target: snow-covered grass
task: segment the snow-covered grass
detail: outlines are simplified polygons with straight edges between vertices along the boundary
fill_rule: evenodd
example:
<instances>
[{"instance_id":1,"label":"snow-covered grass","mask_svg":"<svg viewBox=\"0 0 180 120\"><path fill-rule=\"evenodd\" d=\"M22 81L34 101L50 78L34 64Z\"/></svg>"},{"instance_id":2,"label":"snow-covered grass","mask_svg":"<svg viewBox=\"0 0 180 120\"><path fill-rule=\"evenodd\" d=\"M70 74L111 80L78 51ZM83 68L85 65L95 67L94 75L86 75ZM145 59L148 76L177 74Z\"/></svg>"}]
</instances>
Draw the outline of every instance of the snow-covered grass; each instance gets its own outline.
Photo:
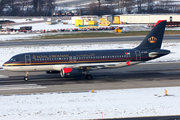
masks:
<instances>
[{"instance_id":1,"label":"snow-covered grass","mask_svg":"<svg viewBox=\"0 0 180 120\"><path fill-rule=\"evenodd\" d=\"M51 25L47 25L45 22L41 23L37 23L27 24L27 26L32 26L32 30L45 30L43 29L48 30L52 30L50 29L54 30L55 28L55 30L60 29L66 29L70 28L68 29L75 28L79 28L74 26L76 25L71 25L69 21L68 22L67 20L68 24L62 24L62 23ZM10 27L14 27L14 29L18 29L23 26L26 26L24 24L22 25L15 25Z\"/></svg>"},{"instance_id":2,"label":"snow-covered grass","mask_svg":"<svg viewBox=\"0 0 180 120\"><path fill-rule=\"evenodd\" d=\"M23 40L27 40L25 39L31 40L36 39L34 40L40 39L40 36L52 35L61 34L65 34L63 33L33 33L29 34L23 33L21 32L20 34L14 33L16 32L11 32L11 36L10 34L4 35L6 34L0 35L0 41L8 41ZM66 34L68 33L67 31Z\"/></svg>"},{"instance_id":3,"label":"snow-covered grass","mask_svg":"<svg viewBox=\"0 0 180 120\"><path fill-rule=\"evenodd\" d=\"M95 93L90 92L68 93L54 93L48 94L50 93L31 95L22 95L4 96L0 96L0 107L1 105L0 114L0 119L5 120L11 120L9 119L18 120L39 120L41 119L48 120L52 119L57 120L69 120L90 119L111 118L123 118L130 117L155 116L180 115L180 109L179 111L180 105L179 101L180 99L180 87L168 87L164 88L152 88L130 89L110 90L106 90L96 91L95 89ZM167 91L169 96L165 96L164 94L165 88Z\"/></svg>"},{"instance_id":4,"label":"snow-covered grass","mask_svg":"<svg viewBox=\"0 0 180 120\"><path fill-rule=\"evenodd\" d=\"M10 57L14 56L14 55L22 53L35 52L39 52L56 51L69 51L86 50L95 50L112 49L120 49L133 48L139 45L137 44L97 44L93 45L89 44L89 45L62 45L56 46L58 45L52 46L30 46L16 47L12 47L12 46L4 48L0 48L0 56L4 56L2 57L0 57L0 65L1 67L3 63L10 59ZM168 55L162 57L154 60L149 61L152 62L173 62L180 61L180 50L179 52L180 47L180 43L163 43L162 45L162 49L167 49L171 51L172 53Z\"/></svg>"},{"instance_id":5,"label":"snow-covered grass","mask_svg":"<svg viewBox=\"0 0 180 120\"><path fill-rule=\"evenodd\" d=\"M33 39L35 37L41 35L39 34L16 34L14 35L1 35L0 37L0 41L4 41L13 40L28 39Z\"/></svg>"},{"instance_id":6,"label":"snow-covered grass","mask_svg":"<svg viewBox=\"0 0 180 120\"><path fill-rule=\"evenodd\" d=\"M16 23L27 23L35 21L43 21L45 19L41 18L31 18L32 21L25 21L29 18L25 19L13 19L5 18L1 18L1 20L10 20L15 22Z\"/></svg>"}]
</instances>

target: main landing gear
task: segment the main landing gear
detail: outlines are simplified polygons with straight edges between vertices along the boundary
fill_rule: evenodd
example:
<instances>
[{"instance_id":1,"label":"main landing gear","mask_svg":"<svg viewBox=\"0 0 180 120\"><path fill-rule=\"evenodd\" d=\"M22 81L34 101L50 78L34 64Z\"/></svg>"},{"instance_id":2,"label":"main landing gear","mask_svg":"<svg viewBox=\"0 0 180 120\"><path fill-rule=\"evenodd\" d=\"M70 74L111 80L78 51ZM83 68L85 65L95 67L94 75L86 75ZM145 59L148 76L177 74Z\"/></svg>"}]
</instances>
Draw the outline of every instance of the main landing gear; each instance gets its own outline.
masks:
<instances>
[{"instance_id":1,"label":"main landing gear","mask_svg":"<svg viewBox=\"0 0 180 120\"><path fill-rule=\"evenodd\" d=\"M86 74L85 77L86 79L90 80L94 77L90 74ZM30 73L26 72L25 73L24 81L28 81L29 80L28 75Z\"/></svg>"},{"instance_id":2,"label":"main landing gear","mask_svg":"<svg viewBox=\"0 0 180 120\"><path fill-rule=\"evenodd\" d=\"M27 81L29 80L28 75L30 73L26 72L25 71L25 75L24 80Z\"/></svg>"},{"instance_id":3,"label":"main landing gear","mask_svg":"<svg viewBox=\"0 0 180 120\"><path fill-rule=\"evenodd\" d=\"M89 74L89 70L85 69L84 72L85 78L89 80L91 80L93 78L91 74Z\"/></svg>"},{"instance_id":4,"label":"main landing gear","mask_svg":"<svg viewBox=\"0 0 180 120\"><path fill-rule=\"evenodd\" d=\"M85 74L85 78L89 80L91 80L93 78L91 74L87 74L86 76Z\"/></svg>"}]
</instances>

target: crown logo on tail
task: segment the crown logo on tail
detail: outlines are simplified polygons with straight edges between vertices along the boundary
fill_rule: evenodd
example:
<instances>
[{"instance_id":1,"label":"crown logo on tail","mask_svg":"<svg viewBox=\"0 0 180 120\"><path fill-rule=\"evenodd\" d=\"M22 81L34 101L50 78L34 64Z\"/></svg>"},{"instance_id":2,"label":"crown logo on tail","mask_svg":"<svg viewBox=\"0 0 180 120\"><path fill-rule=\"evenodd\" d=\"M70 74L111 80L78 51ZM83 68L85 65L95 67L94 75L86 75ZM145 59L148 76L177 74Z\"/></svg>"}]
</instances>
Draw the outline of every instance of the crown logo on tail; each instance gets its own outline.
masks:
<instances>
[{"instance_id":1,"label":"crown logo on tail","mask_svg":"<svg viewBox=\"0 0 180 120\"><path fill-rule=\"evenodd\" d=\"M156 43L157 39L158 38L151 36L153 37L151 37L147 40L151 43Z\"/></svg>"}]
</instances>

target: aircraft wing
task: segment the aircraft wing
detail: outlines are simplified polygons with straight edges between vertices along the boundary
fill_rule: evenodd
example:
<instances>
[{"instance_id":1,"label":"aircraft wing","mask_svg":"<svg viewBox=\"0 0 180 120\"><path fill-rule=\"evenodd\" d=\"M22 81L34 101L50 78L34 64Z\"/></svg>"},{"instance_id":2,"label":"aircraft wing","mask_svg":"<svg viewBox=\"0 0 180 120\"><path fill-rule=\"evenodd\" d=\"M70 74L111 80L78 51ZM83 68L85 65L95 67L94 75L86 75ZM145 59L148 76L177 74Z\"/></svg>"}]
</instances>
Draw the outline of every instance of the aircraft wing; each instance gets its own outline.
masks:
<instances>
[{"instance_id":1,"label":"aircraft wing","mask_svg":"<svg viewBox=\"0 0 180 120\"><path fill-rule=\"evenodd\" d=\"M67 68L72 68L83 69L87 69L98 68L96 69L106 68L106 66L110 66L108 65L115 66L116 64L120 64L119 63L115 63L111 64L113 63L109 64L111 63L107 64L95 63L91 64L82 64L68 65L64 66Z\"/></svg>"},{"instance_id":2,"label":"aircraft wing","mask_svg":"<svg viewBox=\"0 0 180 120\"><path fill-rule=\"evenodd\" d=\"M84 69L89 69L87 70L96 69L108 68L113 67L118 67L124 63L118 62L115 63L99 63L85 64L74 64L66 65L68 64L61 65L63 64L59 65L55 65L54 64L53 69L59 71L63 68L69 68Z\"/></svg>"},{"instance_id":3,"label":"aircraft wing","mask_svg":"<svg viewBox=\"0 0 180 120\"><path fill-rule=\"evenodd\" d=\"M110 68L119 67L123 67L128 65L128 62L131 63L128 61L126 62L122 62L108 63L99 63L85 64L79 64L67 65L63 66L66 68L70 68L85 69L97 69Z\"/></svg>"}]
</instances>

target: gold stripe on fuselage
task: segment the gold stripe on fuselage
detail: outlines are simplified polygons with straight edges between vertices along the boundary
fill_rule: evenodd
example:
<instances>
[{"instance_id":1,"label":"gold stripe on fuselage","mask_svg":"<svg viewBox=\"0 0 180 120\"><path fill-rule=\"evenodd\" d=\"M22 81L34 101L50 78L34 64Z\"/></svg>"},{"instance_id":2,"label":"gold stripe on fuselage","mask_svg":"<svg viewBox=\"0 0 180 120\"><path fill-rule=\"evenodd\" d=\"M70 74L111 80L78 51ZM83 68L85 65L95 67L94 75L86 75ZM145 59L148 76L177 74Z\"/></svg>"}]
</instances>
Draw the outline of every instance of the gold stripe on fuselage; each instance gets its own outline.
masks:
<instances>
[{"instance_id":1,"label":"gold stripe on fuselage","mask_svg":"<svg viewBox=\"0 0 180 120\"><path fill-rule=\"evenodd\" d=\"M75 62L71 61L59 62L50 62L36 63L27 63L29 64L23 63L18 63L20 64L16 63L4 64L4 66L17 66L32 65L45 65L49 64L49 65L53 64L57 64L72 63L82 63L89 62L87 63L94 62L92 63L97 62L109 62L107 61L111 62L115 62L114 61L120 62L125 61L130 59L117 59L115 60L103 60L89 61L73 61Z\"/></svg>"}]
</instances>

